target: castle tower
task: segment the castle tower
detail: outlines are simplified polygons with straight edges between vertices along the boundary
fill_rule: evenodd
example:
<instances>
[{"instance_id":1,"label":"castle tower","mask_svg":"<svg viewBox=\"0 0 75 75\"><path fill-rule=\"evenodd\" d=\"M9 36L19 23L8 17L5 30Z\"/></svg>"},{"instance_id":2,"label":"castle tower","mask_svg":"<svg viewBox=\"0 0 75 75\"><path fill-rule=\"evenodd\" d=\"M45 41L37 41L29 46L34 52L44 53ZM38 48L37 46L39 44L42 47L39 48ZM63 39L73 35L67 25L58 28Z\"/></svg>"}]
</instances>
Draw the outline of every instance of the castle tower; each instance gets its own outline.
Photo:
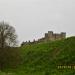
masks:
<instances>
[{"instance_id":1,"label":"castle tower","mask_svg":"<svg viewBox=\"0 0 75 75\"><path fill-rule=\"evenodd\" d=\"M54 31L48 31L48 33L45 33L45 36L44 41L47 41L52 40L50 41L59 40L66 38L66 33L64 32L59 33L61 34L55 33L52 32Z\"/></svg>"},{"instance_id":2,"label":"castle tower","mask_svg":"<svg viewBox=\"0 0 75 75\"><path fill-rule=\"evenodd\" d=\"M53 34L53 31L48 31L48 38L52 38Z\"/></svg>"},{"instance_id":3,"label":"castle tower","mask_svg":"<svg viewBox=\"0 0 75 75\"><path fill-rule=\"evenodd\" d=\"M66 37L66 33L65 32L61 32L61 38L65 38Z\"/></svg>"},{"instance_id":4,"label":"castle tower","mask_svg":"<svg viewBox=\"0 0 75 75\"><path fill-rule=\"evenodd\" d=\"M48 33L45 33L45 38L48 38Z\"/></svg>"}]
</instances>

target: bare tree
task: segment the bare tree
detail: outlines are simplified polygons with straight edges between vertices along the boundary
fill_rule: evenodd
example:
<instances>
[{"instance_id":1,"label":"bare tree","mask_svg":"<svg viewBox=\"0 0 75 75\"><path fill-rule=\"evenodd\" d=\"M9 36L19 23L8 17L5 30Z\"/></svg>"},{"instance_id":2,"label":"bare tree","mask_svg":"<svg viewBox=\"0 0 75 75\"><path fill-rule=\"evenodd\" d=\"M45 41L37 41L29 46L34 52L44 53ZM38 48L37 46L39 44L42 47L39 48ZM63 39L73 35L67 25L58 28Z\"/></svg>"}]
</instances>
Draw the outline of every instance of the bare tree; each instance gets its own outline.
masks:
<instances>
[{"instance_id":1,"label":"bare tree","mask_svg":"<svg viewBox=\"0 0 75 75\"><path fill-rule=\"evenodd\" d=\"M15 28L4 22L0 22L0 47L3 48L8 46L12 46L16 45L16 44L17 40L16 42L17 36L15 32Z\"/></svg>"}]
</instances>

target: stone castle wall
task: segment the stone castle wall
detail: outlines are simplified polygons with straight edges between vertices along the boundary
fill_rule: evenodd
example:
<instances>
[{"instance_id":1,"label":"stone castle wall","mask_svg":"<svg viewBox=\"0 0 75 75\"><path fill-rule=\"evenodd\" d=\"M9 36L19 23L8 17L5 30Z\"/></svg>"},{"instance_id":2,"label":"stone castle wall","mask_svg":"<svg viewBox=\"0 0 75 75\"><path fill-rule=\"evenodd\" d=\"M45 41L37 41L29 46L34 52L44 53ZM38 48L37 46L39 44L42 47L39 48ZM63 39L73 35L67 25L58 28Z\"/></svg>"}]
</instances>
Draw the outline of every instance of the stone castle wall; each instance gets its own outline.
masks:
<instances>
[{"instance_id":1,"label":"stone castle wall","mask_svg":"<svg viewBox=\"0 0 75 75\"><path fill-rule=\"evenodd\" d=\"M45 41L49 40L53 41L56 40L60 40L66 38L66 33L64 32L59 33L61 34L55 33L52 32L54 31L48 31L48 33L45 33L45 36L37 41Z\"/></svg>"},{"instance_id":2,"label":"stone castle wall","mask_svg":"<svg viewBox=\"0 0 75 75\"><path fill-rule=\"evenodd\" d=\"M38 43L43 41L46 42L50 40L52 41L59 40L66 38L66 33L64 32L59 33L61 34L55 33L52 32L54 31L47 31L49 32L44 34L46 35L42 38L40 39L37 40L39 41L34 40L33 42L27 41L29 42L25 41L27 42L22 42L21 46L29 44L33 44Z\"/></svg>"}]
</instances>

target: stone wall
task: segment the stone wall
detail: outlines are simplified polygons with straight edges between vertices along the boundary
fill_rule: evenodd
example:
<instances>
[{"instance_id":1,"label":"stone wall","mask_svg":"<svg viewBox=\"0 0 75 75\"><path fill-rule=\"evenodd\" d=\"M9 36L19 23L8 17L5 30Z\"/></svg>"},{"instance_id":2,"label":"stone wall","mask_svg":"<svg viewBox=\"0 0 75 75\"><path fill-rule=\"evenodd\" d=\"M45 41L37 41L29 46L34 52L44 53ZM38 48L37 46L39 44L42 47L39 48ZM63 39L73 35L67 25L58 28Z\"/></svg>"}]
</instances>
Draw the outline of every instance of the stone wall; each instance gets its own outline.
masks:
<instances>
[{"instance_id":1,"label":"stone wall","mask_svg":"<svg viewBox=\"0 0 75 75\"><path fill-rule=\"evenodd\" d=\"M52 32L54 31L47 31L49 32L44 34L46 35L42 38L38 40L41 41L45 41L52 40L50 41L59 40L66 38L66 33L64 32L59 33L61 34L55 33Z\"/></svg>"},{"instance_id":2,"label":"stone wall","mask_svg":"<svg viewBox=\"0 0 75 75\"><path fill-rule=\"evenodd\" d=\"M34 38L33 42L27 41L29 42L25 41L27 42L22 42L21 46L25 45L29 45L37 43L44 42L42 41L46 42L50 40L52 41L59 40L66 38L66 33L64 32L59 33L61 34L55 33L52 32L54 31L47 31L49 32L44 34L46 35L42 38L38 39L38 40L37 42Z\"/></svg>"}]
</instances>

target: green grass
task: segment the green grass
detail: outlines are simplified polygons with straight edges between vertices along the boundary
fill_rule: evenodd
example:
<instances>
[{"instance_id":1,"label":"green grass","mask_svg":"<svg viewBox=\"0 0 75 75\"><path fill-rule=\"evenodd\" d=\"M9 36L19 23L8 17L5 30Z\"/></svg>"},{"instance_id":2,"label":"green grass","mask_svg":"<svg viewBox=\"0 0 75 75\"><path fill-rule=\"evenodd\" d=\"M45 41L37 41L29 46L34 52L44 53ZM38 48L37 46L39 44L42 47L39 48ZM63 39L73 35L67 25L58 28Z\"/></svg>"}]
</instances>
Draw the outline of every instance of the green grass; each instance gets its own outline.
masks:
<instances>
[{"instance_id":1,"label":"green grass","mask_svg":"<svg viewBox=\"0 0 75 75\"><path fill-rule=\"evenodd\" d=\"M22 60L21 60L22 62L19 67L18 67L14 69L9 69L9 68L4 70L4 71L6 74L2 74L3 72L0 72L1 73L0 75L9 75L5 72L13 73L10 75L75 75L75 69L71 68L72 69L66 68L62 69L58 69L58 67L56 66L61 65L75 65L75 37L71 37L63 40L51 42L51 41L45 43L43 42L35 44L28 45L18 48L21 50Z\"/></svg>"}]
</instances>

